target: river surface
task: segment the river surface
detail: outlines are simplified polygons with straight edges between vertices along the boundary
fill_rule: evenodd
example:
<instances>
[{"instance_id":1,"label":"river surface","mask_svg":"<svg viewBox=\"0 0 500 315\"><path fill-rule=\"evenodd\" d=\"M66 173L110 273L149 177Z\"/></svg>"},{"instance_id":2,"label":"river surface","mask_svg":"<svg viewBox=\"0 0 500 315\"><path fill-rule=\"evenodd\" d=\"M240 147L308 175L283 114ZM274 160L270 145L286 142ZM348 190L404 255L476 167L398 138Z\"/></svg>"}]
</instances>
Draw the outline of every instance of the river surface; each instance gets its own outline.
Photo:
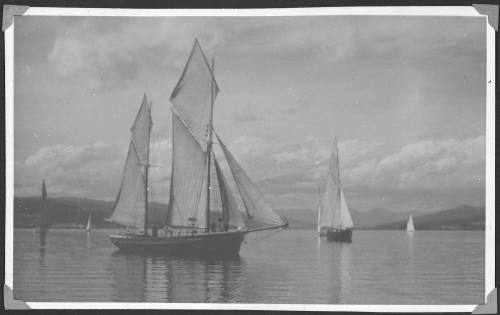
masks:
<instances>
[{"instance_id":1,"label":"river surface","mask_svg":"<svg viewBox=\"0 0 500 315\"><path fill-rule=\"evenodd\" d=\"M81 230L51 230L48 235L46 251L40 251L38 235L28 229L16 229L14 233L14 298L30 301L93 302L192 302L240 303L371 304L481 304L484 298L484 256L485 240L484 231L417 231L411 235L404 231L354 231L352 244L335 243L317 238L313 230L285 230L281 232L260 232L249 235L237 259L203 259L132 255L119 253L106 237L115 230L94 230L89 234Z\"/></svg>"}]
</instances>

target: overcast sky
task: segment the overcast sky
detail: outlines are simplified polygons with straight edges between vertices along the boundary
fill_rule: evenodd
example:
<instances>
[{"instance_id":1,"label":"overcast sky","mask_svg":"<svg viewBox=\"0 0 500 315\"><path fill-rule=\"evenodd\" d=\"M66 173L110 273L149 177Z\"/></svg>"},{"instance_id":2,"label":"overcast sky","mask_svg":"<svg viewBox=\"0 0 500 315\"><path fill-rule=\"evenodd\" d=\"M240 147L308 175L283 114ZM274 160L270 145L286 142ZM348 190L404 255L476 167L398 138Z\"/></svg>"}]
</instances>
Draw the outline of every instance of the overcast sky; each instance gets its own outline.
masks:
<instances>
[{"instance_id":1,"label":"overcast sky","mask_svg":"<svg viewBox=\"0 0 500 315\"><path fill-rule=\"evenodd\" d=\"M348 204L359 211L382 206L395 211L438 210L463 204L484 205L486 30L484 18L465 17L429 17L323 16L311 17L114 18L108 17L15 17L15 195L39 195L41 178L46 178L49 196L74 196L112 200L116 197L129 141L129 130L145 92L153 102L152 163L158 165L151 172L152 200L168 201L171 142L171 130L168 98L180 75L196 36L209 58L215 58L215 74L221 91L215 105L215 129L275 208L317 208L318 188L324 178L334 135L339 137L341 179Z\"/></svg>"}]
</instances>

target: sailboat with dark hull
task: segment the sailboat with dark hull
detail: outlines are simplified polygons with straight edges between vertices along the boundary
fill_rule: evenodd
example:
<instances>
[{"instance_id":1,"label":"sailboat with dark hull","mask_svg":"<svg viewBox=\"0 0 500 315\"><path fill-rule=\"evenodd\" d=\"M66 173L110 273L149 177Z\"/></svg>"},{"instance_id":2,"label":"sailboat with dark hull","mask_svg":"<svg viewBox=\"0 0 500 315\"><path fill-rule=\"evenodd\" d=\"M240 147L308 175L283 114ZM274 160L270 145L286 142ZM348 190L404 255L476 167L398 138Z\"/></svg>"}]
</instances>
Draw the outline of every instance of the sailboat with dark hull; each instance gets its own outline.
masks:
<instances>
[{"instance_id":1,"label":"sailboat with dark hull","mask_svg":"<svg viewBox=\"0 0 500 315\"><path fill-rule=\"evenodd\" d=\"M321 199L320 206L318 213L318 232L319 236L326 235L327 239L331 241L346 242L351 242L352 238L352 228L354 227L353 223L342 188L341 187L337 139L335 136L334 140L334 144L329 164L329 170L326 180L324 193Z\"/></svg>"},{"instance_id":2,"label":"sailboat with dark hull","mask_svg":"<svg viewBox=\"0 0 500 315\"><path fill-rule=\"evenodd\" d=\"M170 97L172 105L172 161L169 202L161 235L154 230L151 236L148 232L148 197L149 145L152 126L151 104L145 96L133 125L130 144L119 193L109 220L126 226L132 230L118 235L110 235L110 239L121 251L156 253L178 255L212 255L216 256L237 255L246 234L257 231L287 227L287 222L278 215L265 200L260 192L213 129L213 108L219 89L213 74L213 61L211 67L196 39L180 79ZM213 149L213 141L214 135L232 174L243 208L237 201L230 188Z\"/></svg>"}]
</instances>

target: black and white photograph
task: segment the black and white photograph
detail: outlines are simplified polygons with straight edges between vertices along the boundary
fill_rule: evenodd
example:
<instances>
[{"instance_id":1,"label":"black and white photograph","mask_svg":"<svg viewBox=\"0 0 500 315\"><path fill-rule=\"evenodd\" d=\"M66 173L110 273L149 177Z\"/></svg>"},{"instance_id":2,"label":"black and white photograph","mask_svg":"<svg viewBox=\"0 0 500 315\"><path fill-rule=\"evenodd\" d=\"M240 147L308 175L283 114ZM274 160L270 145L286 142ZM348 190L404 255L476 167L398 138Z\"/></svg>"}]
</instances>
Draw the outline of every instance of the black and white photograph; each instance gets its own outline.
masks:
<instances>
[{"instance_id":1,"label":"black and white photograph","mask_svg":"<svg viewBox=\"0 0 500 315\"><path fill-rule=\"evenodd\" d=\"M12 298L34 308L95 308L108 301L117 308L168 308L184 308L384 311L377 306L394 305L400 310L470 311L485 303L494 286L494 121L494 49L495 31L488 16L472 7L440 8L368 8L189 10L30 8L13 16L11 24L4 28L6 41L6 286L12 290Z\"/></svg>"}]
</instances>

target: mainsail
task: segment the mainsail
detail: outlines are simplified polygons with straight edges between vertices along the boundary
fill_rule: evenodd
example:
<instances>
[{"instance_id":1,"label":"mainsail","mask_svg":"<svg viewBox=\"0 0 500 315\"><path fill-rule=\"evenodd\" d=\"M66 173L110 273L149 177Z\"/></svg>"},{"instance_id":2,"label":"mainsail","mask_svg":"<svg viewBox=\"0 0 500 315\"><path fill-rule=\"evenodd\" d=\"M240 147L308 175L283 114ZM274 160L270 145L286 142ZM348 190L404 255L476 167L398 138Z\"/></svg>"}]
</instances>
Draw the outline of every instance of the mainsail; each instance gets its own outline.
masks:
<instances>
[{"instance_id":1,"label":"mainsail","mask_svg":"<svg viewBox=\"0 0 500 315\"><path fill-rule=\"evenodd\" d=\"M413 219L411 215L410 216L410 217L407 223L407 231L409 232L413 232L415 230L414 227Z\"/></svg>"},{"instance_id":2,"label":"mainsail","mask_svg":"<svg viewBox=\"0 0 500 315\"><path fill-rule=\"evenodd\" d=\"M245 208L248 217L247 222L247 227L250 229L258 229L273 226L282 226L286 225L285 221L271 208L255 185L244 171L218 136L217 137L219 142L232 173Z\"/></svg>"},{"instance_id":3,"label":"mainsail","mask_svg":"<svg viewBox=\"0 0 500 315\"><path fill-rule=\"evenodd\" d=\"M147 169L149 166L149 148L150 134L152 126L151 113L151 105L148 101L145 94L142 103L131 130L131 139L119 192L113 208L113 211L109 220L130 227L134 227L140 229L145 229L146 225L147 191Z\"/></svg>"},{"instance_id":4,"label":"mainsail","mask_svg":"<svg viewBox=\"0 0 500 315\"><path fill-rule=\"evenodd\" d=\"M195 218L194 225L199 228L206 228L206 218L205 213L206 209L207 191L205 188L207 184L207 162L205 153L198 142L193 136L177 114L172 112L173 139L172 162L171 191L168 211L167 224L173 227L191 227Z\"/></svg>"},{"instance_id":5,"label":"mainsail","mask_svg":"<svg viewBox=\"0 0 500 315\"><path fill-rule=\"evenodd\" d=\"M341 188L337 140L335 136L333 148L329 164L329 171L326 179L325 190L321 203L321 207L319 212L318 225L319 225L318 230L322 228L348 229L353 227L352 219L343 192Z\"/></svg>"}]
</instances>

